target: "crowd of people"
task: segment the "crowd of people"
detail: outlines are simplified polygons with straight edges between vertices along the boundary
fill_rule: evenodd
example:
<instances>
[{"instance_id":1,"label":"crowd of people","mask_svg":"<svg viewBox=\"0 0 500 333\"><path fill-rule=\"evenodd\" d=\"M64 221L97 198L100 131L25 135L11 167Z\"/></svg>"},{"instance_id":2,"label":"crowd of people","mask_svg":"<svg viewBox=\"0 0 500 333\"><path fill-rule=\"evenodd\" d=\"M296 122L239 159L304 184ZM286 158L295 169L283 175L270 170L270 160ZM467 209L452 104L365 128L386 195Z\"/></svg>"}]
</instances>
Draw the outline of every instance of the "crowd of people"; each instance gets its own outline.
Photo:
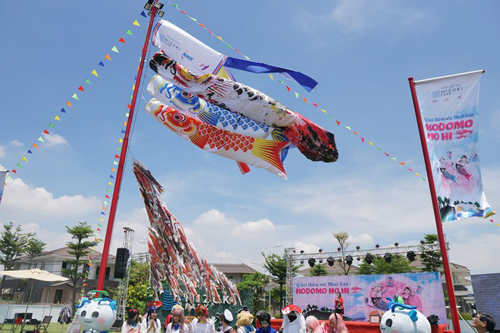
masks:
<instances>
[{"instance_id":1,"label":"crowd of people","mask_svg":"<svg viewBox=\"0 0 500 333\"><path fill-rule=\"evenodd\" d=\"M238 311L236 323L234 323L234 315L227 309L221 314L217 314L219 321L217 328L215 316L210 317L208 308L200 304L195 311L195 318L190 322L184 315L184 309L179 305L174 305L171 312L167 317L163 325L158 317L158 306L150 305L145 315L141 316L138 310L134 308L128 310L127 318L122 327L122 333L235 333L278 333L271 325L271 314L260 310L256 315L255 327L253 322L254 316L246 309ZM348 333L343 320L343 302L341 296L336 301L342 304L341 311L336 311L330 315L328 322L323 323L313 316L304 317L301 309L292 304L282 309L283 319L279 333Z\"/></svg>"}]
</instances>

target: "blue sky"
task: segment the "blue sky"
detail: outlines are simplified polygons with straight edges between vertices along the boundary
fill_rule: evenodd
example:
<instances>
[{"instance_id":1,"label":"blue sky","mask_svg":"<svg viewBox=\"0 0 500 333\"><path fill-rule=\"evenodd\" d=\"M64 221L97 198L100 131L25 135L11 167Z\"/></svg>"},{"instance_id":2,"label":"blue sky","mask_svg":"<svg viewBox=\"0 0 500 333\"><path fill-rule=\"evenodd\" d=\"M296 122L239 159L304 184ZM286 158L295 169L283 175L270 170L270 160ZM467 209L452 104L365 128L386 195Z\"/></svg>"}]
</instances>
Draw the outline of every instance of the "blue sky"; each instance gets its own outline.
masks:
<instances>
[{"instance_id":1,"label":"blue sky","mask_svg":"<svg viewBox=\"0 0 500 333\"><path fill-rule=\"evenodd\" d=\"M352 247L418 243L425 233L436 232L427 183L407 170L408 166L423 174L425 170L407 78L422 79L485 68L480 91L480 153L485 193L492 208L500 209L500 158L498 146L500 119L500 96L497 91L500 74L498 36L500 3L493 1L425 1L413 2L347 0L343 1L209 1L178 2L179 7L253 60L302 71L320 82L310 94L291 81L290 87L391 155L406 163L404 168L311 106L298 99L282 85L266 76L232 71L239 81L261 90L335 134L340 156L335 164L311 162L294 149L286 159L287 182L259 168L242 177L234 162L202 151L168 131L143 111L144 101L139 104L118 209L112 248L121 244L123 225L136 229L134 251L144 251L148 223L131 168L131 157L142 161L166 188L163 200L183 224L201 255L214 262L262 263L260 251L282 253L278 244L308 251L336 249L331 232L349 231ZM24 166L17 179L6 188L0 210L0 223L11 221L37 233L53 250L68 241L64 226L86 221L97 226L130 96L148 20L140 16L143 1L57 1L45 2L31 1L1 3L0 8L0 33L3 46L0 55L0 78L2 129L0 133L0 166L12 170L51 121L57 125ZM499 272L500 227L484 219L470 219L444 225L452 261L469 267L473 273ZM166 2L164 17L215 49L237 58L236 54ZM70 98L76 92L81 100L77 101ZM107 53L114 59L110 62L103 58ZM100 78L90 74L95 67ZM154 74L147 68L146 80ZM72 99L72 110L64 105ZM93 85L83 84L88 76ZM142 27L131 25L137 19ZM116 45L120 54L110 51ZM122 35L127 43L117 42ZM134 36L124 34L130 28ZM81 84L86 92L76 90ZM61 122L53 121L58 114ZM64 106L66 114L58 112Z\"/></svg>"}]
</instances>

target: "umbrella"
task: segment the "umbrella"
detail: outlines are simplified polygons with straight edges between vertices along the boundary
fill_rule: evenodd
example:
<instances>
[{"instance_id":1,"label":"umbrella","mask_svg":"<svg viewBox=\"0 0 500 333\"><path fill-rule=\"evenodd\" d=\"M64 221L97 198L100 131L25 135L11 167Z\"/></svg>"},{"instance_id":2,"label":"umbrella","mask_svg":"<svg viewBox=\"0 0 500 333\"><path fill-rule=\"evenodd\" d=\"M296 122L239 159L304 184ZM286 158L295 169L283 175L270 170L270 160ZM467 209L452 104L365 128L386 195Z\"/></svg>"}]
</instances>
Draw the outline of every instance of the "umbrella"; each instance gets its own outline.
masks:
<instances>
[{"instance_id":1,"label":"umbrella","mask_svg":"<svg viewBox=\"0 0 500 333\"><path fill-rule=\"evenodd\" d=\"M50 272L38 269L30 269L28 270L18 270L4 271L0 271L0 275L8 276L10 277L22 279L29 279L49 282L68 281L71 279L64 277L50 273ZM24 317L25 319L28 308L28 304L27 304ZM32 293L33 285L32 283L30 294L30 298ZM29 304L30 299L27 300Z\"/></svg>"}]
</instances>

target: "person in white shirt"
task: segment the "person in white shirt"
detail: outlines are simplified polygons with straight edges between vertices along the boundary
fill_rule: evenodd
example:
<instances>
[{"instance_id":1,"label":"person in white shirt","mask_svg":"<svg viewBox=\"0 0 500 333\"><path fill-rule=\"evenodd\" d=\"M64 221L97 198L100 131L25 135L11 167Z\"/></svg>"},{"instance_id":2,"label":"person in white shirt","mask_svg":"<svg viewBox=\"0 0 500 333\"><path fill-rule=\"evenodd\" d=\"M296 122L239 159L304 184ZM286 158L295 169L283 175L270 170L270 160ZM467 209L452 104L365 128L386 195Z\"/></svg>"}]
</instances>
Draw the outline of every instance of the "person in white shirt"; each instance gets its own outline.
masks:
<instances>
[{"instance_id":1,"label":"person in white shirt","mask_svg":"<svg viewBox=\"0 0 500 333\"><path fill-rule=\"evenodd\" d=\"M154 306L150 306L148 309L147 314L143 320L141 324L140 331L142 333L161 333L161 323L159 319L158 318L158 309Z\"/></svg>"},{"instance_id":2,"label":"person in white shirt","mask_svg":"<svg viewBox=\"0 0 500 333\"><path fill-rule=\"evenodd\" d=\"M201 304L195 309L195 317L191 323L190 328L191 333L215 333L215 317L208 319L209 313L207 308Z\"/></svg>"},{"instance_id":3,"label":"person in white shirt","mask_svg":"<svg viewBox=\"0 0 500 333\"><path fill-rule=\"evenodd\" d=\"M140 330L141 324L138 319L139 315L139 311L134 308L132 308L128 310L127 315L127 320L123 323L121 333L140 333Z\"/></svg>"},{"instance_id":4,"label":"person in white shirt","mask_svg":"<svg viewBox=\"0 0 500 333\"><path fill-rule=\"evenodd\" d=\"M302 314L302 310L296 306L292 304L282 309L283 317L283 321L281 329L280 327L279 333L306 333L306 328L305 319Z\"/></svg>"},{"instance_id":5,"label":"person in white shirt","mask_svg":"<svg viewBox=\"0 0 500 333\"><path fill-rule=\"evenodd\" d=\"M166 333L190 333L189 325L185 323L184 313L184 309L180 306L176 306L175 310L172 311L172 319L171 323L168 324L166 329Z\"/></svg>"}]
</instances>

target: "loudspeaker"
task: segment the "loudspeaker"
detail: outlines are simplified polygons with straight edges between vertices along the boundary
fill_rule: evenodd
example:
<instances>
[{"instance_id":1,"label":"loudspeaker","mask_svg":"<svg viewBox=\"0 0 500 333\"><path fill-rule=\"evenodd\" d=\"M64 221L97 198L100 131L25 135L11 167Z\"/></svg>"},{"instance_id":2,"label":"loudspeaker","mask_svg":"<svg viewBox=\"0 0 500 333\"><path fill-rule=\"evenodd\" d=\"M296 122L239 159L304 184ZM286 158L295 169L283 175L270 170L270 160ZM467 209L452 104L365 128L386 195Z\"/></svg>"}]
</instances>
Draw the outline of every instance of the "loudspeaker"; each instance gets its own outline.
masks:
<instances>
[{"instance_id":1,"label":"loudspeaker","mask_svg":"<svg viewBox=\"0 0 500 333\"><path fill-rule=\"evenodd\" d=\"M127 267L129 256L129 250L126 248L118 248L117 250L115 268L114 274L114 278L121 279L125 278L126 276Z\"/></svg>"}]
</instances>

